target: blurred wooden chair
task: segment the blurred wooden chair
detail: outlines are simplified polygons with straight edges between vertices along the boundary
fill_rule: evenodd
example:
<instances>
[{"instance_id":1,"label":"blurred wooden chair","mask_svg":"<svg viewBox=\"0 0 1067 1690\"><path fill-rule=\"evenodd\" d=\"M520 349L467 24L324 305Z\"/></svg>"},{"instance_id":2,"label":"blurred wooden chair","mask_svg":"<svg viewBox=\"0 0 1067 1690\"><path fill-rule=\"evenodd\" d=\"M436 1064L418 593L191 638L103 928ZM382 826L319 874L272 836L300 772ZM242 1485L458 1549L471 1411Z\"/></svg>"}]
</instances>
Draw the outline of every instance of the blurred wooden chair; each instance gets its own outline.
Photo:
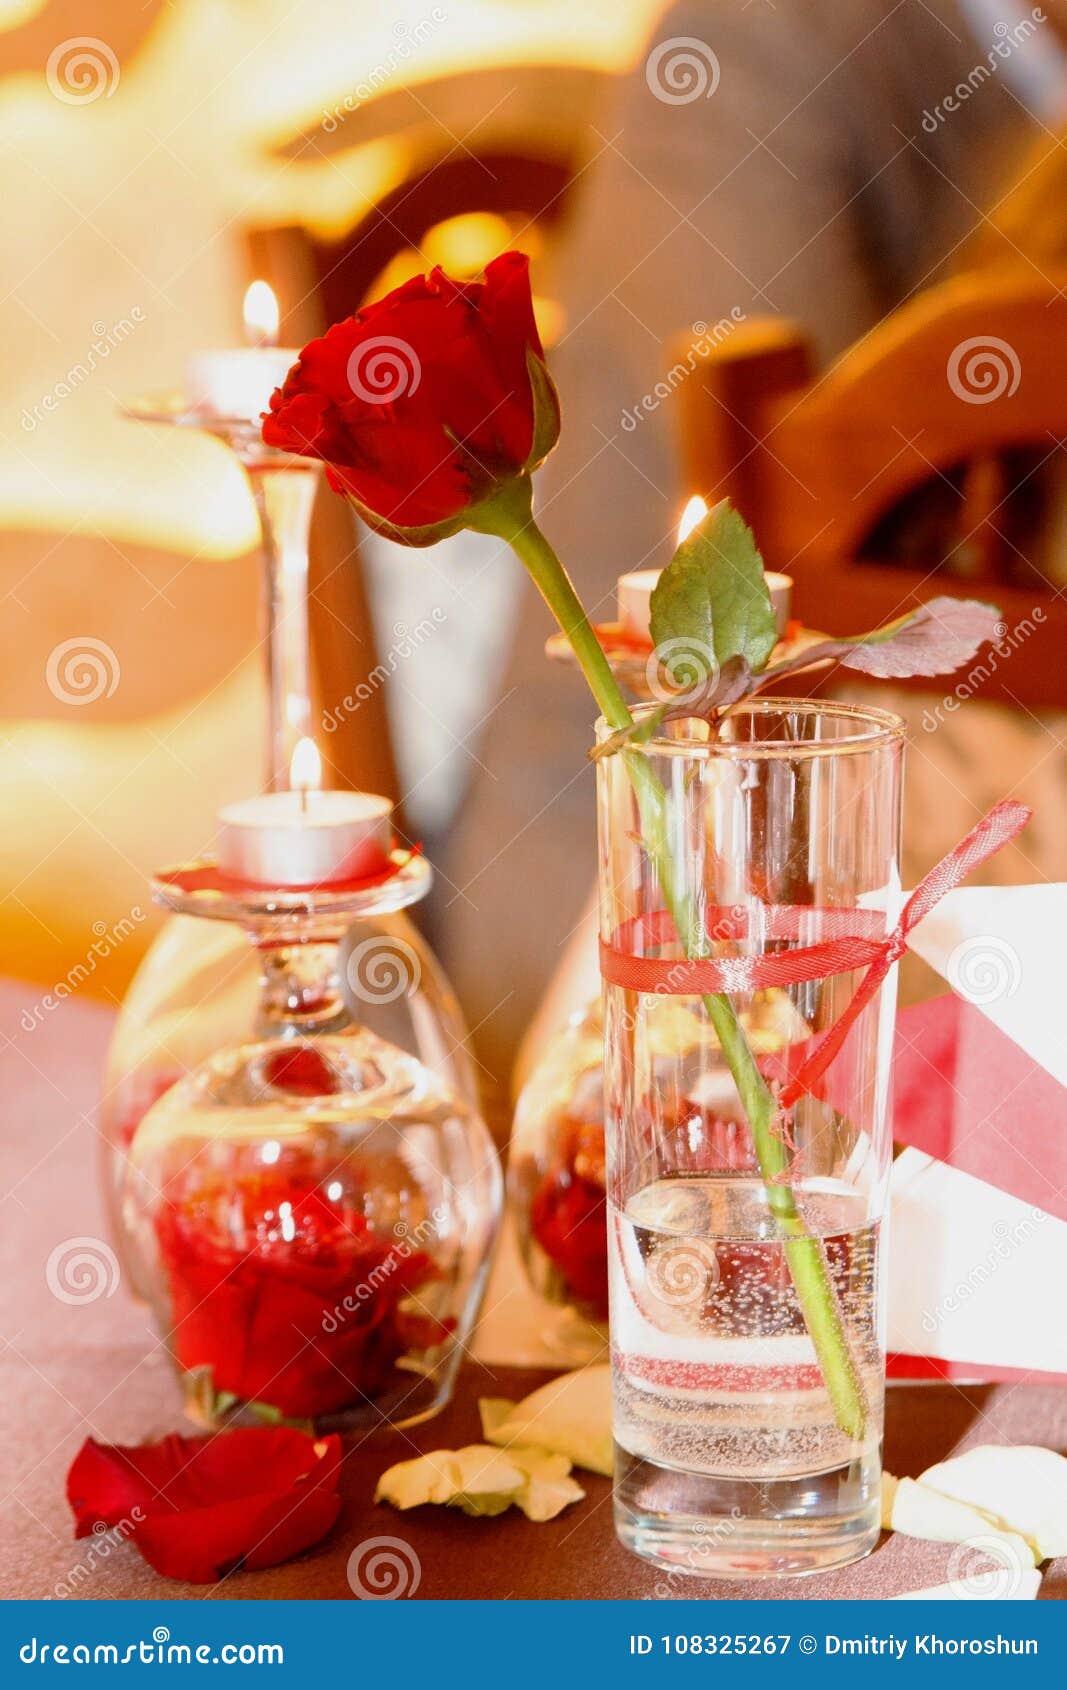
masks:
<instances>
[{"instance_id":1,"label":"blurred wooden chair","mask_svg":"<svg viewBox=\"0 0 1067 1690\"><path fill-rule=\"evenodd\" d=\"M1001 607L1007 640L1026 650L1020 661L988 662L980 694L1035 709L1067 707L1067 511L1067 463L1060 457L1067 433L1067 297L1051 283L1006 270L966 274L926 291L900 308L820 375L802 327L781 318L750 319L716 337L681 341L673 350L682 456L689 488L710 500L729 496L756 530L768 567L794 576L796 616L831 633L855 633L889 620L938 593L987 598Z\"/></svg>"}]
</instances>

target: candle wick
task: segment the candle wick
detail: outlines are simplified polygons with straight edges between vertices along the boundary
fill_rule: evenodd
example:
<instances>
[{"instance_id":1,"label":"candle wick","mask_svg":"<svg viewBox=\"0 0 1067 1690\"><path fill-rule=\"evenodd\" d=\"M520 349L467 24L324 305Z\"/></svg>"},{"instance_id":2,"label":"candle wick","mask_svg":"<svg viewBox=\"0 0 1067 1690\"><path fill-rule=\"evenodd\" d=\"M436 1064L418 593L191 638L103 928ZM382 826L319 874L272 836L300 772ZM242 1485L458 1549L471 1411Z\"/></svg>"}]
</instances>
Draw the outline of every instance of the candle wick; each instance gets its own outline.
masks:
<instances>
[{"instance_id":1,"label":"candle wick","mask_svg":"<svg viewBox=\"0 0 1067 1690\"><path fill-rule=\"evenodd\" d=\"M308 790L307 786L301 786L299 790L300 792L300 805L301 813L306 815L308 807Z\"/></svg>"}]
</instances>

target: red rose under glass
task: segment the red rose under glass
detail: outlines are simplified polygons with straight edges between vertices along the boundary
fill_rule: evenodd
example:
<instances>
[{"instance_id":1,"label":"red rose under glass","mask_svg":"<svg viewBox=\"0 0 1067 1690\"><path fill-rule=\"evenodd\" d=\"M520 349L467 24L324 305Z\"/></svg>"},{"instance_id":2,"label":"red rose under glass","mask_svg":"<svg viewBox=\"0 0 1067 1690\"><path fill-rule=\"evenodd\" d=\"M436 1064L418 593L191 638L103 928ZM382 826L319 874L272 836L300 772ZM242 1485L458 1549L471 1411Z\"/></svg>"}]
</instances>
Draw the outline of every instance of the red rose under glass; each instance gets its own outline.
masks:
<instances>
[{"instance_id":1,"label":"red rose under glass","mask_svg":"<svg viewBox=\"0 0 1067 1690\"><path fill-rule=\"evenodd\" d=\"M396 1365L409 1349L422 1349L445 1338L450 1324L420 1310L417 1294L440 1276L432 1258L400 1237L379 1235L350 1196L332 1201L325 1185L298 1169L270 1168L233 1180L182 1179L157 1213L155 1226L171 1299L175 1356L187 1372L208 1368L215 1394L274 1408L287 1419L315 1420L380 1395L403 1382Z\"/></svg>"}]
</instances>

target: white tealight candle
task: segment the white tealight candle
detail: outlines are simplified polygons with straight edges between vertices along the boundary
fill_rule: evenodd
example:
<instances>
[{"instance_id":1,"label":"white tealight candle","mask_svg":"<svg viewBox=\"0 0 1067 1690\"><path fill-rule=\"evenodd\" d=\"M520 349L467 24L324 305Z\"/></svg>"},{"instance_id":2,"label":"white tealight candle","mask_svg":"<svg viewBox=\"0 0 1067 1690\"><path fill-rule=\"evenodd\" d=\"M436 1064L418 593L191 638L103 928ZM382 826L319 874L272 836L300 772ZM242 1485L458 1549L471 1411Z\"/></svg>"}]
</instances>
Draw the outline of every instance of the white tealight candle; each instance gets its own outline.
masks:
<instances>
[{"instance_id":1,"label":"white tealight candle","mask_svg":"<svg viewBox=\"0 0 1067 1690\"><path fill-rule=\"evenodd\" d=\"M363 879L383 870L389 863L392 805L385 797L360 792L311 789L312 780L318 780L318 753L311 740L301 740L294 756L294 790L267 794L227 806L219 814L218 868L226 875L252 884L296 888L320 886ZM301 780L301 763L309 779Z\"/></svg>"},{"instance_id":2,"label":"white tealight candle","mask_svg":"<svg viewBox=\"0 0 1067 1690\"><path fill-rule=\"evenodd\" d=\"M282 384L299 355L298 349L276 347L280 315L277 299L268 284L261 279L252 282L246 292L243 307L247 346L199 352L188 361L185 374L185 396L190 407L223 419L246 419L255 423L267 408L273 391Z\"/></svg>"},{"instance_id":3,"label":"white tealight candle","mask_svg":"<svg viewBox=\"0 0 1067 1690\"><path fill-rule=\"evenodd\" d=\"M228 876L254 884L287 887L309 887L365 878L385 868L389 856L391 806L386 798L354 792L331 790L302 793L294 791L271 793L225 807L219 817L218 867Z\"/></svg>"},{"instance_id":4,"label":"white tealight candle","mask_svg":"<svg viewBox=\"0 0 1067 1690\"><path fill-rule=\"evenodd\" d=\"M617 590L618 620L625 633L637 639L650 639L650 598L662 572L657 570L643 570L625 574L619 577ZM765 576L775 613L776 625L779 638L783 638L789 618L792 580L788 575L767 572Z\"/></svg>"}]
</instances>

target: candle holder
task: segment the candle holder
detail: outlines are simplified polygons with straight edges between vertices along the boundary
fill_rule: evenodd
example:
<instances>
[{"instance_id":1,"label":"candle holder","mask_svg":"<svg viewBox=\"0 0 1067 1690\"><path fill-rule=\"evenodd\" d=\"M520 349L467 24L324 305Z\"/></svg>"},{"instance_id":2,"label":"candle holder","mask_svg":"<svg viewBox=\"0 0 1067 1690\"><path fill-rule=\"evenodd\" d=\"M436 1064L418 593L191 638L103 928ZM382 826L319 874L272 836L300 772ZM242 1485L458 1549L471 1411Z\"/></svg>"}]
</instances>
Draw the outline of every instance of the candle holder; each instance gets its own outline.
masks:
<instances>
[{"instance_id":1,"label":"candle holder","mask_svg":"<svg viewBox=\"0 0 1067 1690\"><path fill-rule=\"evenodd\" d=\"M575 1012L565 1028L552 1039L517 1099L509 1152L507 1193L520 1256L529 1284L556 1314L540 1335L543 1343L560 1361L579 1366L604 1355L607 1344L608 1294L604 1114L604 1031L599 997Z\"/></svg>"},{"instance_id":2,"label":"candle holder","mask_svg":"<svg viewBox=\"0 0 1067 1690\"><path fill-rule=\"evenodd\" d=\"M259 988L258 968L238 926L215 927L178 913L164 925L150 946L125 997L108 1052L100 1131L105 1206L118 1236L117 1204L126 1151L139 1121L159 1096L214 1050L244 1036L253 1021ZM248 365L237 372L248 404L232 413L207 403L195 390L144 394L125 401L123 415L141 423L199 429L225 442L247 473L260 522L268 704L266 787L271 791L288 790L294 757L311 724L307 597L310 519L319 476L319 466L268 447L261 438L258 414L297 353L262 346L207 357L258 359L263 371L261 400L248 395ZM429 1016L415 1000L408 1015L387 997L364 1005L369 1025L433 1069L446 1087L477 1111L478 1087L462 1014L439 966L402 911L388 916L389 940L418 961L418 974L435 1001ZM378 936L379 917L369 927L360 917L357 943Z\"/></svg>"},{"instance_id":3,"label":"candle holder","mask_svg":"<svg viewBox=\"0 0 1067 1690\"><path fill-rule=\"evenodd\" d=\"M217 1050L158 1099L142 1117L122 1165L121 1208L123 1252L169 1343L192 1417L210 1428L233 1422L294 1420L324 1431L413 1424L445 1404L481 1297L500 1214L502 1185L497 1156L482 1119L406 1049L368 1029L363 1011L385 1005L433 1026L440 1046L450 1035L430 958L389 931L398 911L424 895L432 875L422 857L396 851L376 876L319 888L269 888L241 882L205 861L164 872L154 881L154 896L176 914L237 926L258 962L259 987L244 1038Z\"/></svg>"}]
</instances>

